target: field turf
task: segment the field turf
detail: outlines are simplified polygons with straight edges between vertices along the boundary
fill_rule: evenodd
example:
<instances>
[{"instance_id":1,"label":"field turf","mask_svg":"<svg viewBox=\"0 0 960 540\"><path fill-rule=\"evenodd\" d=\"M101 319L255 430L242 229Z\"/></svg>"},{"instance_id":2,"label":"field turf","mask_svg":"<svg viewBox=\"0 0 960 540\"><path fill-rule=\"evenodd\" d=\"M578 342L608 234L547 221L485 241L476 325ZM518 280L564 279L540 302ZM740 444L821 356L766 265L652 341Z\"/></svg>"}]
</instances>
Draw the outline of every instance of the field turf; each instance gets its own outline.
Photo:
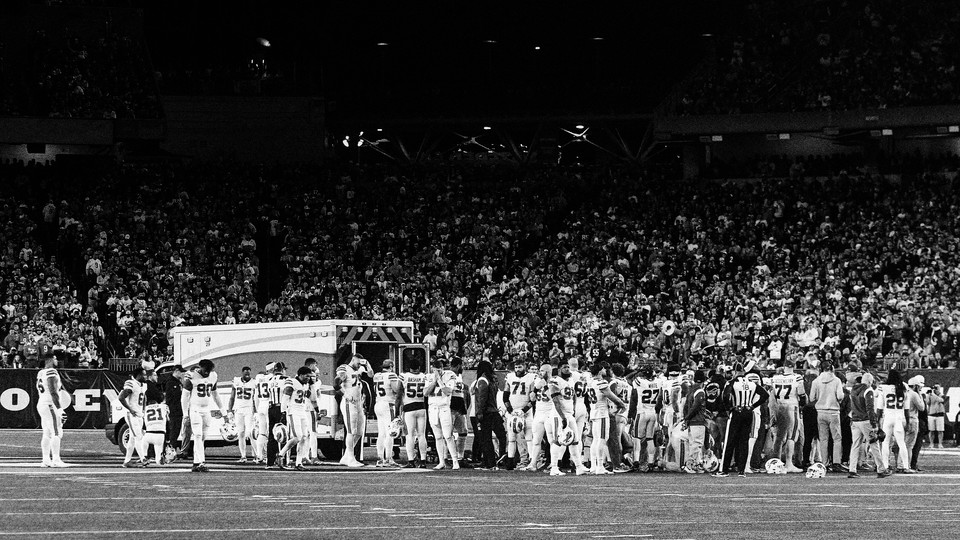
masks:
<instances>
[{"instance_id":1,"label":"field turf","mask_svg":"<svg viewBox=\"0 0 960 540\"><path fill-rule=\"evenodd\" d=\"M210 449L210 474L192 474L187 463L133 470L119 468L121 456L97 431L67 431L62 456L73 466L67 469L39 469L39 432L3 430L0 445L0 537L45 538L195 538L198 533L211 538L559 538L738 538L808 539L849 538L949 538L960 523L960 452L925 450L920 459L924 473L879 479L866 473L858 480L834 473L821 480L808 480L801 475L771 476L762 474L716 479L708 476L664 473L551 478L544 473L365 469L348 470L332 464L304 472L277 471L235 464L236 448Z\"/></svg>"}]
</instances>

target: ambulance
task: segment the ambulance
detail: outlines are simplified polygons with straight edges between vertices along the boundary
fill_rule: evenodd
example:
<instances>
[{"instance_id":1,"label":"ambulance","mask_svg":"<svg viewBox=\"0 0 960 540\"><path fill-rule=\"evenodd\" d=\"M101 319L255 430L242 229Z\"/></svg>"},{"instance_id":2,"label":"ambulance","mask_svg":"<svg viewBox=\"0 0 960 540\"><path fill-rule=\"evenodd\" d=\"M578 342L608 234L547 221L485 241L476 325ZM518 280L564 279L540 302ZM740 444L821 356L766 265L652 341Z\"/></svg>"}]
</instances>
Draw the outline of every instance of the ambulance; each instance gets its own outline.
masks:
<instances>
[{"instance_id":1,"label":"ambulance","mask_svg":"<svg viewBox=\"0 0 960 540\"><path fill-rule=\"evenodd\" d=\"M233 380L240 376L242 367L249 366L254 373L263 372L267 363L284 362L288 375L293 377L306 358L315 358L318 363L322 394L318 399L319 411L326 414L318 421L318 449L327 459L338 459L342 454L343 423L332 387L336 366L347 361L354 353L360 353L369 361L375 372L380 371L383 361L390 358L399 374L410 359L417 359L424 366L429 365L429 350L427 345L416 342L414 323L407 321L346 320L319 320L273 323L175 327L172 331L173 360L156 367L161 384L170 377L175 365L189 369L204 359L213 360L218 378L218 388L224 408L229 404ZM123 406L115 399L111 404L111 421L105 429L107 439L123 452L129 441L129 429L126 425ZM235 444L224 441L217 424L207 434L207 446ZM367 436L376 436L377 426L374 420L366 423ZM373 406L368 408L368 418L373 419Z\"/></svg>"}]
</instances>

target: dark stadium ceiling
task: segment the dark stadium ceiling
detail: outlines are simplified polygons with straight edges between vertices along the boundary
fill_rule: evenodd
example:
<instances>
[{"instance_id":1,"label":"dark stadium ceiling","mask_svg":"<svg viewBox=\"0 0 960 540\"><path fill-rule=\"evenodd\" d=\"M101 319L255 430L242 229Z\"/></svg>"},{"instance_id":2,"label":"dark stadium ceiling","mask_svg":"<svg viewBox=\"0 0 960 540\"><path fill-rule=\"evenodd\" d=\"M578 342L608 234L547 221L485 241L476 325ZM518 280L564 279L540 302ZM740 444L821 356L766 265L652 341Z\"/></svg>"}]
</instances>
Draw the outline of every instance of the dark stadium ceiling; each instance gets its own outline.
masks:
<instances>
[{"instance_id":1,"label":"dark stadium ceiling","mask_svg":"<svg viewBox=\"0 0 960 540\"><path fill-rule=\"evenodd\" d=\"M486 2L395 2L317 1L311 2L142 0L133 4L144 8L146 31L154 62L161 71L172 69L200 69L216 65L237 65L259 54L290 83L292 93L323 95L332 105L332 115L391 115L403 117L502 114L650 112L673 85L701 56L704 46L702 34L716 32L737 14L729 6L742 3L701 0L556 2L510 1Z\"/></svg>"}]
</instances>

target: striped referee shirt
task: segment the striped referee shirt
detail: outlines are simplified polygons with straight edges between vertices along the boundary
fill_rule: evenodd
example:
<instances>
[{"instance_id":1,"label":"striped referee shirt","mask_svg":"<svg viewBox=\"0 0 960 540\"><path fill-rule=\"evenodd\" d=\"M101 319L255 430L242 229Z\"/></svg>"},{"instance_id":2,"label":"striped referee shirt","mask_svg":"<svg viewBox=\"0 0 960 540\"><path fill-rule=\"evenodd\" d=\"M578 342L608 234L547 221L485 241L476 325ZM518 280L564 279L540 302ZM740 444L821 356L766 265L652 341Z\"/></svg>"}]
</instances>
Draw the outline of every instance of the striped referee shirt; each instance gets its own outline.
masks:
<instances>
[{"instance_id":1,"label":"striped referee shirt","mask_svg":"<svg viewBox=\"0 0 960 540\"><path fill-rule=\"evenodd\" d=\"M268 389L271 405L281 405L281 395L284 382L287 377L281 374L273 374L268 379Z\"/></svg>"},{"instance_id":2,"label":"striped referee shirt","mask_svg":"<svg viewBox=\"0 0 960 540\"><path fill-rule=\"evenodd\" d=\"M727 386L728 398L730 405L733 409L743 408L754 409L766 402L769 396L768 392L762 387L753 382L741 377L739 377Z\"/></svg>"}]
</instances>

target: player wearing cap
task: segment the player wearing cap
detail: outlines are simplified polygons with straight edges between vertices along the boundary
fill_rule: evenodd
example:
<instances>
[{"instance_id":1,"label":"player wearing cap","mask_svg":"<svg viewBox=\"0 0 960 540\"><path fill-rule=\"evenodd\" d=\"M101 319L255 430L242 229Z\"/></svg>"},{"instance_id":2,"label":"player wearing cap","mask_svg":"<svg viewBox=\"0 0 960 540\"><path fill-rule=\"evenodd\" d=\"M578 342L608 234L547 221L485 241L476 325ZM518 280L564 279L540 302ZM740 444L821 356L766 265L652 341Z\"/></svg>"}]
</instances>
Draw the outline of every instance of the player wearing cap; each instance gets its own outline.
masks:
<instances>
[{"instance_id":1,"label":"player wearing cap","mask_svg":"<svg viewBox=\"0 0 960 540\"><path fill-rule=\"evenodd\" d=\"M907 427L905 433L906 448L898 448L898 452L906 452L909 457L910 469L919 472L917 467L919 450L917 443L921 438L921 426L926 430L926 403L920 393L925 383L924 376L916 375L908 381L909 392L905 408L907 419Z\"/></svg>"},{"instance_id":2,"label":"player wearing cap","mask_svg":"<svg viewBox=\"0 0 960 540\"><path fill-rule=\"evenodd\" d=\"M312 398L309 390L313 372L309 367L305 366L298 369L296 377L284 379L281 399L287 414L287 426L289 435L284 447L279 450L275 465L283 469L282 459L287 458L295 445L297 450L295 469L299 471L305 471L304 460L308 454L308 438L311 432L310 427L311 417L306 407L306 403Z\"/></svg>"},{"instance_id":3,"label":"player wearing cap","mask_svg":"<svg viewBox=\"0 0 960 540\"><path fill-rule=\"evenodd\" d=\"M611 416L611 404L618 409L624 409L628 406L610 389L609 376L610 363L603 361L599 361L592 364L590 372L592 376L588 381L585 396L590 402L589 416L591 423L591 433L593 440L590 449L591 464L590 472L597 475L614 474L604 467L604 456L610 431Z\"/></svg>"},{"instance_id":4,"label":"player wearing cap","mask_svg":"<svg viewBox=\"0 0 960 540\"><path fill-rule=\"evenodd\" d=\"M369 363L362 355L355 353L349 361L337 367L334 385L334 390L343 392L340 404L340 411L343 416L345 431L345 452L339 463L351 467L362 467L363 463L356 458L357 445L362 442L365 417L362 388L360 378L364 371L371 379L374 374L372 368Z\"/></svg>"},{"instance_id":5,"label":"player wearing cap","mask_svg":"<svg viewBox=\"0 0 960 540\"><path fill-rule=\"evenodd\" d=\"M802 375L794 371L794 363L788 359L784 364L782 373L775 374L772 380L772 388L775 401L776 435L774 446L774 455L784 461L787 473L800 473L804 470L799 468L794 464L794 456L797 440L801 433L800 407L806 403L806 394Z\"/></svg>"},{"instance_id":6,"label":"player wearing cap","mask_svg":"<svg viewBox=\"0 0 960 540\"><path fill-rule=\"evenodd\" d=\"M460 468L457 458L457 451L453 439L453 422L450 407L450 401L456 382L456 376L452 371L444 369L442 360L438 359L433 362L433 372L427 376L424 392L429 396L428 403L428 419L435 438L438 457L438 465L433 468L439 470L446 468L446 456L448 453L452 462L452 467L455 471Z\"/></svg>"},{"instance_id":7,"label":"player wearing cap","mask_svg":"<svg viewBox=\"0 0 960 540\"><path fill-rule=\"evenodd\" d=\"M515 462L518 452L522 462L529 463L532 452L531 446L533 423L533 404L531 398L535 376L527 372L526 362L519 358L513 366L514 370L505 376L505 388L503 397L504 405L508 413L522 417L524 421L524 430L518 434L508 426L507 432L507 455L510 462L509 466L516 466ZM519 437L523 442L518 441Z\"/></svg>"},{"instance_id":8,"label":"player wearing cap","mask_svg":"<svg viewBox=\"0 0 960 540\"><path fill-rule=\"evenodd\" d=\"M559 376L553 377L548 381L549 394L553 405L553 410L550 417L546 423L546 435L551 444L551 476L561 476L565 474L559 470L559 463L568 447L570 456L576 467L576 475L582 475L588 472L582 461L582 433L576 433L576 422L574 417L576 397L571 369L569 363L562 363L559 368ZM569 447L561 446L558 436L561 428L569 428L573 430L573 440Z\"/></svg>"},{"instance_id":9,"label":"player wearing cap","mask_svg":"<svg viewBox=\"0 0 960 540\"><path fill-rule=\"evenodd\" d=\"M205 450L204 443L206 431L211 423L211 419L222 417L225 413L217 388L218 379L214 367L214 363L207 358L199 362L197 371L189 378L184 381L183 388L189 393L188 406L193 439L193 472L210 472L205 464Z\"/></svg>"},{"instance_id":10,"label":"player wearing cap","mask_svg":"<svg viewBox=\"0 0 960 540\"><path fill-rule=\"evenodd\" d=\"M657 409L661 402L660 389L654 379L653 369L649 366L642 366L639 371L639 375L634 379L632 384L635 390L630 406L630 415L633 419L631 435L634 439L634 447L633 458L636 468L640 467L641 451L646 447L646 464L645 471L650 472L654 470L655 464L656 446L654 442L654 436L658 426L658 420Z\"/></svg>"},{"instance_id":11,"label":"player wearing cap","mask_svg":"<svg viewBox=\"0 0 960 540\"><path fill-rule=\"evenodd\" d=\"M142 466L145 461L145 455L141 446L142 442L144 422L143 417L143 408L145 404L145 391L146 371L142 368L136 368L132 378L125 381L123 389L118 397L118 401L126 410L125 416L130 435L126 450L125 458L122 466L129 468ZM136 463L132 461L134 449L137 453L140 460Z\"/></svg>"},{"instance_id":12,"label":"player wearing cap","mask_svg":"<svg viewBox=\"0 0 960 540\"><path fill-rule=\"evenodd\" d=\"M45 368L39 371L37 375L37 383L38 396L37 409L41 420L42 434L41 442L42 462L42 467L66 467L67 465L61 460L60 451L62 435L62 423L61 418L64 408L70 404L61 400L63 385L59 374L56 368L58 359L53 354L44 358Z\"/></svg>"},{"instance_id":13,"label":"player wearing cap","mask_svg":"<svg viewBox=\"0 0 960 540\"><path fill-rule=\"evenodd\" d=\"M943 396L943 389L941 385L935 384L932 390L927 396L929 430L931 434L930 447L943 449L944 422L946 411Z\"/></svg>"},{"instance_id":14,"label":"player wearing cap","mask_svg":"<svg viewBox=\"0 0 960 540\"><path fill-rule=\"evenodd\" d=\"M826 461L829 440L832 436L833 443L832 464L829 469L834 472L846 472L846 468L841 464L842 444L840 422L840 405L845 396L842 382L834 374L834 368L831 362L823 362L820 366L821 373L811 386L810 399L815 405L817 411L819 452L821 460Z\"/></svg>"},{"instance_id":15,"label":"player wearing cap","mask_svg":"<svg viewBox=\"0 0 960 540\"><path fill-rule=\"evenodd\" d=\"M389 435L390 426L393 420L400 415L400 395L402 391L402 385L399 377L394 371L394 364L392 359L385 359L382 364L382 371L373 376L373 385L375 397L375 404L374 408L378 426L377 451L378 460L376 464L377 467L396 466L392 456L393 440Z\"/></svg>"},{"instance_id":16,"label":"player wearing cap","mask_svg":"<svg viewBox=\"0 0 960 540\"><path fill-rule=\"evenodd\" d=\"M250 367L242 367L241 376L233 378L231 396L228 403L228 412L233 416L238 432L238 444L240 455L239 463L247 463L247 439L250 440L256 462L260 462L260 457L257 444L254 435L256 403L255 394L258 385L257 381L252 379Z\"/></svg>"},{"instance_id":17,"label":"player wearing cap","mask_svg":"<svg viewBox=\"0 0 960 540\"><path fill-rule=\"evenodd\" d=\"M422 467L427 451L426 428L427 423L425 397L426 376L421 372L420 359L411 359L407 367L409 371L404 373L400 376L403 394L402 399L403 403L402 407L406 429L406 450L408 462L404 467ZM415 457L415 449L419 445L419 456Z\"/></svg>"}]
</instances>

